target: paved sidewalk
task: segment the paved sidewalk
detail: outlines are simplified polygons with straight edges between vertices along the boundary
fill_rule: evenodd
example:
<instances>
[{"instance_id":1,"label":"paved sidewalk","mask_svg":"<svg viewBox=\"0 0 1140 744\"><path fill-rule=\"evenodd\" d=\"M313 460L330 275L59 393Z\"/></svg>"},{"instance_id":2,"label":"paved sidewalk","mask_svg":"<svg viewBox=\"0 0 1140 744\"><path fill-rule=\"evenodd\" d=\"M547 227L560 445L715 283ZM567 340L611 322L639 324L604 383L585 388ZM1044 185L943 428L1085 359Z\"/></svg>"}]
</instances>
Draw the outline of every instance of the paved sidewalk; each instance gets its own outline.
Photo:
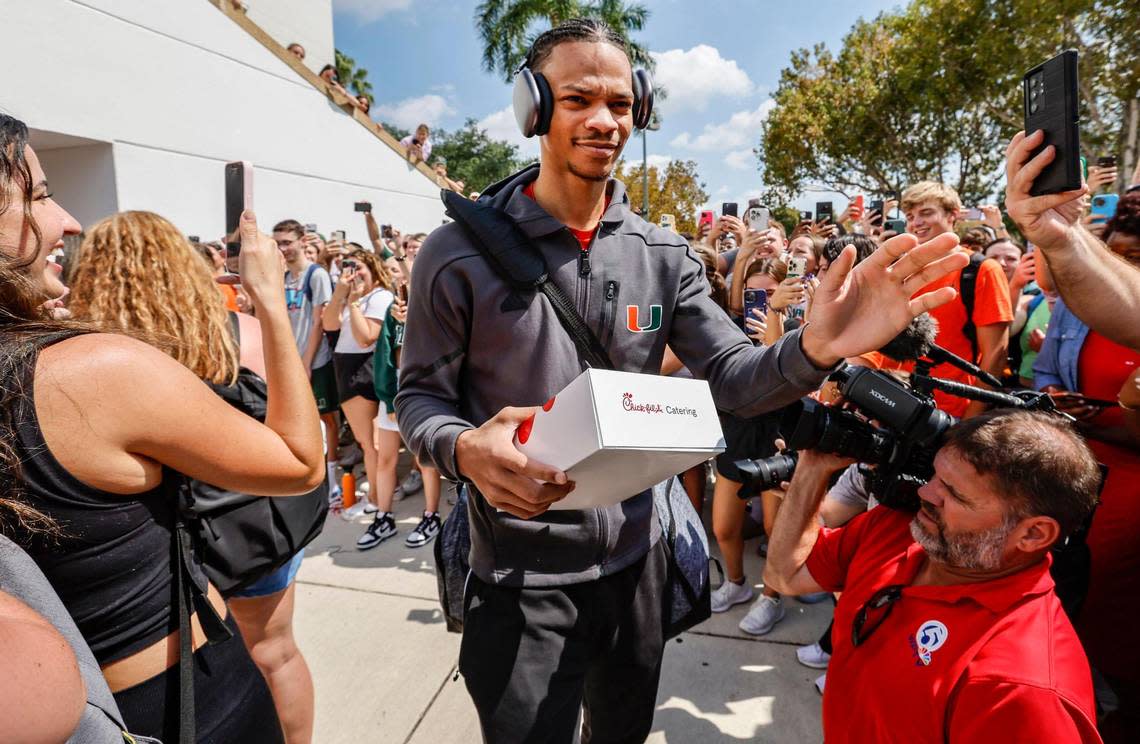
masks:
<instances>
[{"instance_id":1,"label":"paved sidewalk","mask_svg":"<svg viewBox=\"0 0 1140 744\"><path fill-rule=\"evenodd\" d=\"M368 552L356 551L354 544L368 520L351 523L330 515L323 534L308 548L298 579L296 622L298 641L312 670L317 692L316 743L333 744L378 741L411 744L471 744L481 741L476 716L461 679L453 682L460 636L446 632L438 607L432 548L407 549L402 539L416 525L423 507L422 495L416 495L395 506L400 534ZM795 646L814 642L829 623L830 602L810 606L785 599L787 616L767 637L753 638L736 628L749 605L738 606L671 641L666 651L651 742L678 744L725 741L800 742L821 741L820 698L812 683L819 673L796 663ZM763 560L756 555L756 539L746 542L748 579L759 585Z\"/></svg>"}]
</instances>

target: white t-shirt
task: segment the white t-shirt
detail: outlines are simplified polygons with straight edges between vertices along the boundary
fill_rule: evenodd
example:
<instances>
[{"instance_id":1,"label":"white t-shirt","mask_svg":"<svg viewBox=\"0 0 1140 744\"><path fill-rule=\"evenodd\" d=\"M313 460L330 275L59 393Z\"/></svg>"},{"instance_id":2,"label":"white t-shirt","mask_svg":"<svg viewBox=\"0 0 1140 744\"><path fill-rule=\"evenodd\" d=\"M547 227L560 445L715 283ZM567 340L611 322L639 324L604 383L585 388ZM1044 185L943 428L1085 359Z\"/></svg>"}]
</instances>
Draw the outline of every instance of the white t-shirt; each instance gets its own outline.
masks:
<instances>
[{"instance_id":1,"label":"white t-shirt","mask_svg":"<svg viewBox=\"0 0 1140 744\"><path fill-rule=\"evenodd\" d=\"M367 294L356 302L365 317L382 323L385 319L388 308L394 299L394 295L389 291L378 287ZM365 347L360 346L351 330L350 317L350 306L346 304L341 316L341 328L334 352L343 354L364 353L371 353L375 347L375 343Z\"/></svg>"}]
</instances>

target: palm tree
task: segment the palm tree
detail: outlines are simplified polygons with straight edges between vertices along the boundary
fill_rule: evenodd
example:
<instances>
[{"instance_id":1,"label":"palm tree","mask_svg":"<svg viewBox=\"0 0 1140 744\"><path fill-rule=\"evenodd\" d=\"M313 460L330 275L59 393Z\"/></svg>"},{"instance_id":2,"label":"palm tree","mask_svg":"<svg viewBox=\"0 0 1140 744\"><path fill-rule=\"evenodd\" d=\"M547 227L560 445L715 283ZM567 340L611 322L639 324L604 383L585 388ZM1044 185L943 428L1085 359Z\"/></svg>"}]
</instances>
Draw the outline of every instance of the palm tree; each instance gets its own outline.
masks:
<instances>
[{"instance_id":1,"label":"palm tree","mask_svg":"<svg viewBox=\"0 0 1140 744\"><path fill-rule=\"evenodd\" d=\"M372 92L372 86L368 78L368 69L357 67L354 59L346 55L339 50L335 50L335 65L338 79L342 86L353 91L356 95L366 97L371 104L375 101Z\"/></svg>"},{"instance_id":2,"label":"palm tree","mask_svg":"<svg viewBox=\"0 0 1140 744\"><path fill-rule=\"evenodd\" d=\"M501 74L508 83L526 56L527 51L537 34L530 31L552 27L567 19L577 17L595 18L604 22L624 37L628 45L634 65L652 69L653 61L646 48L631 39L630 34L643 28L650 12L644 5L617 0L592 0L588 2L577 0L484 0L476 9L475 20L478 31L484 43L483 66L489 72Z\"/></svg>"}]
</instances>

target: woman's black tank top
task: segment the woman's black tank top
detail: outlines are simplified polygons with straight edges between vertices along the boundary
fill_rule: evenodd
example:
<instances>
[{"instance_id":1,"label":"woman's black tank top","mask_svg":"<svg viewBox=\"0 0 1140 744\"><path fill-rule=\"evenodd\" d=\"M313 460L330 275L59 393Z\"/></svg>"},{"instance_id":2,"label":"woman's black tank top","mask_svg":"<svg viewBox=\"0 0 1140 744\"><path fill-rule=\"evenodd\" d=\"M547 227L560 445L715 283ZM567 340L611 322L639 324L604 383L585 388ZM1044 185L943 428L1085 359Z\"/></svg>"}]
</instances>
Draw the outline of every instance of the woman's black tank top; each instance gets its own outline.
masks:
<instances>
[{"instance_id":1,"label":"woman's black tank top","mask_svg":"<svg viewBox=\"0 0 1140 744\"><path fill-rule=\"evenodd\" d=\"M36 413L33 382L37 355L26 366L13 370L25 393L14 406L15 452L21 463L22 499L55 521L60 531L59 537L36 537L27 550L53 585L101 665L121 659L156 642L179 628L177 613L173 611L172 541L174 490L167 488L169 476L157 489L133 495L114 494L85 485L63 468L46 445ZM45 347L64 339L55 336L41 343Z\"/></svg>"}]
</instances>

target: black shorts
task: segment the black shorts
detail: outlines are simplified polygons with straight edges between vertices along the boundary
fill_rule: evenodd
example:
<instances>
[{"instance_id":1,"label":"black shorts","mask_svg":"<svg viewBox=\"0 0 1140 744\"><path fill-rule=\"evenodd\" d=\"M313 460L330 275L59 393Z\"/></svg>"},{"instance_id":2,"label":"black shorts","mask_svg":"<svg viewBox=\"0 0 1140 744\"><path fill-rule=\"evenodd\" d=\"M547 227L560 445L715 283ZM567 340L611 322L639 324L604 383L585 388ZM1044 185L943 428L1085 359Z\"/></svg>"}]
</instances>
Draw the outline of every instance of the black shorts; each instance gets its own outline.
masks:
<instances>
[{"instance_id":1,"label":"black shorts","mask_svg":"<svg viewBox=\"0 0 1140 744\"><path fill-rule=\"evenodd\" d=\"M778 433L779 413L771 413L751 418L744 419L722 413L720 419L726 443L726 450L715 458L717 474L738 483L743 482L744 478L735 464L736 460L764 458L775 454L774 441Z\"/></svg>"},{"instance_id":2,"label":"black shorts","mask_svg":"<svg viewBox=\"0 0 1140 744\"><path fill-rule=\"evenodd\" d=\"M273 701L264 678L247 651L232 615L225 622L233 633L232 637L217 644L207 644L194 653L194 683L196 734L199 742L249 742L257 744L276 744L285 742ZM180 666L176 663L163 673L114 695L128 730L134 733L158 738L165 742L178 742L180 702L179 691Z\"/></svg>"},{"instance_id":3,"label":"black shorts","mask_svg":"<svg viewBox=\"0 0 1140 744\"><path fill-rule=\"evenodd\" d=\"M333 353L333 362L336 373L337 392L341 403L358 396L374 402L378 402L373 377L373 351L364 353Z\"/></svg>"},{"instance_id":4,"label":"black shorts","mask_svg":"<svg viewBox=\"0 0 1140 744\"><path fill-rule=\"evenodd\" d=\"M339 407L339 398L337 394L336 379L333 362L330 360L327 364L311 370L311 386L317 403L319 414L335 413Z\"/></svg>"}]
</instances>

